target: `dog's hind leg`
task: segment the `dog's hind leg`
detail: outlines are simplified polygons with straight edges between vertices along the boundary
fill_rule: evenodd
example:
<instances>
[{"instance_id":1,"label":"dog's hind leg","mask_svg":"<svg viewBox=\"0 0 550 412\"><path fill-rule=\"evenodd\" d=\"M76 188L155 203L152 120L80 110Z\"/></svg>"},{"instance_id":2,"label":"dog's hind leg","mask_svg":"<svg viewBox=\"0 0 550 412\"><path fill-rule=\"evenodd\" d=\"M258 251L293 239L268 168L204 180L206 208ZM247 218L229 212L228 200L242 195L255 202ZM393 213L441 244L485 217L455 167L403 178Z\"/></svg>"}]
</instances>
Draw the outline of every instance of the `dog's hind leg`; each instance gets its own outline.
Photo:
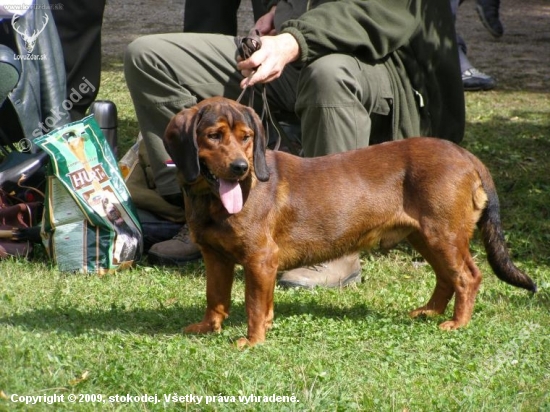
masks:
<instances>
[{"instance_id":1,"label":"dog's hind leg","mask_svg":"<svg viewBox=\"0 0 550 412\"><path fill-rule=\"evenodd\" d=\"M482 278L481 273L474 261L468 249L462 256L461 267L457 270L456 275L453 279L453 283L455 288L455 296L454 315L452 320L446 321L440 324L439 327L444 330L451 330L466 326L472 317L475 301L480 285Z\"/></svg>"},{"instance_id":2,"label":"dog's hind leg","mask_svg":"<svg viewBox=\"0 0 550 412\"><path fill-rule=\"evenodd\" d=\"M417 316L422 314L431 315L443 313L454 293L455 297L454 314L453 319L440 324L440 328L444 330L451 330L464 326L470 321L473 311L475 299L482 279L481 273L475 264L469 250L469 239L467 234L455 232L446 237L440 237L437 242L428 243L424 241L417 235L411 237L411 243L429 262L436 273L436 285L432 296L426 305L411 312L411 316Z\"/></svg>"},{"instance_id":3,"label":"dog's hind leg","mask_svg":"<svg viewBox=\"0 0 550 412\"><path fill-rule=\"evenodd\" d=\"M440 315L445 311L448 304L452 298L455 290L452 284L448 279L446 275L446 270L444 266L440 267L440 263L438 257L432 251L418 233L414 233L407 238L411 244L424 258L431 266L435 273L436 277L436 284L432 295L427 304L416 309L410 312L411 317Z\"/></svg>"},{"instance_id":4,"label":"dog's hind leg","mask_svg":"<svg viewBox=\"0 0 550 412\"><path fill-rule=\"evenodd\" d=\"M206 269L206 279L207 283L206 287L207 303L206 311L202 321L191 325L184 329L184 333L190 333L201 334L220 331L222 323L229 315L231 293L234 276L234 272L235 264L224 259L216 252L206 248L201 249Z\"/></svg>"}]
</instances>

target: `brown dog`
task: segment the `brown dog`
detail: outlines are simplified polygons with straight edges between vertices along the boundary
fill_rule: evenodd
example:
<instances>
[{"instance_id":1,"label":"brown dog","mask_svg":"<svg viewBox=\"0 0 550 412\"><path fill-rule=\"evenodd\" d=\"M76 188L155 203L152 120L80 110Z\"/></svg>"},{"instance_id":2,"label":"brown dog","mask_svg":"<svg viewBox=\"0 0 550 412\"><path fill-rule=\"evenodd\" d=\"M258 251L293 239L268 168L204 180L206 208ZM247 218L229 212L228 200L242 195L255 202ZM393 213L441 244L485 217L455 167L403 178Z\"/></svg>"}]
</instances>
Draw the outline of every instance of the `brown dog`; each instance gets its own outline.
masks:
<instances>
[{"instance_id":1,"label":"brown dog","mask_svg":"<svg viewBox=\"0 0 550 412\"><path fill-rule=\"evenodd\" d=\"M509 284L535 292L537 288L531 279L514 266L506 249L500 221L498 198L492 178L483 164L469 152L450 142L433 138L413 138L376 145L363 149L316 158L301 158L281 152L267 151L264 132L258 116L250 108L224 98L212 98L177 114L168 125L164 144L183 177L187 221L195 242L200 246L206 267L207 289L207 308L203 320L186 328L186 332L203 333L219 331L223 320L228 316L235 264L243 265L245 280L245 302L248 319L248 336L239 340L239 346L262 342L273 321L273 296L278 271L330 260L349 253L376 247L390 248L405 238L429 262L436 274L435 290L427 304L411 312L411 316L442 314L455 294L454 317L440 325L441 329L449 330L465 326L471 318L475 299L481 280L481 274L468 249L476 223L480 229L490 264L498 277Z\"/></svg>"}]
</instances>

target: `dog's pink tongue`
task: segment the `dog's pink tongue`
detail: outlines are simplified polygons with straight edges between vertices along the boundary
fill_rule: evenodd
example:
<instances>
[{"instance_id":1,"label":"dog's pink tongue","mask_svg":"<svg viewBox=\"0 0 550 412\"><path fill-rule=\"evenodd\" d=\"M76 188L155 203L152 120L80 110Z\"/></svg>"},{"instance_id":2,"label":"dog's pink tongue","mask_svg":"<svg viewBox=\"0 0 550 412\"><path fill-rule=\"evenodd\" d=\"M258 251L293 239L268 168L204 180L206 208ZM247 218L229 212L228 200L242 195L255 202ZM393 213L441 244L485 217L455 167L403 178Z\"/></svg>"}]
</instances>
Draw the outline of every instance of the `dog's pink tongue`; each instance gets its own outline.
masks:
<instances>
[{"instance_id":1,"label":"dog's pink tongue","mask_svg":"<svg viewBox=\"0 0 550 412\"><path fill-rule=\"evenodd\" d=\"M243 201L241 188L238 182L227 181L223 179L219 179L220 186L219 187L219 191L221 200L224 206L229 213L234 214L240 212L243 206Z\"/></svg>"}]
</instances>

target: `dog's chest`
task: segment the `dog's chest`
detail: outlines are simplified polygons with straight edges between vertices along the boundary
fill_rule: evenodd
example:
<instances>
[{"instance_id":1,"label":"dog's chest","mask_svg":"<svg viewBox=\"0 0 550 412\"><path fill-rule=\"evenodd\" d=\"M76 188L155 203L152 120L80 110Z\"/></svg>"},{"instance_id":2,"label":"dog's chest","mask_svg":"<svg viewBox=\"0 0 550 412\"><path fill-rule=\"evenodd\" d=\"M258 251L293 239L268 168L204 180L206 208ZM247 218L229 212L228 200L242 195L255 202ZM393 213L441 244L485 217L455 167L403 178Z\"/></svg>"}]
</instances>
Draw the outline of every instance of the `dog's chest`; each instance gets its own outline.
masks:
<instances>
[{"instance_id":1,"label":"dog's chest","mask_svg":"<svg viewBox=\"0 0 550 412\"><path fill-rule=\"evenodd\" d=\"M188 214L187 221L195 242L200 245L209 247L229 255L240 255L242 231L237 215L231 215L227 213L219 201L214 201L193 205L194 209Z\"/></svg>"}]
</instances>

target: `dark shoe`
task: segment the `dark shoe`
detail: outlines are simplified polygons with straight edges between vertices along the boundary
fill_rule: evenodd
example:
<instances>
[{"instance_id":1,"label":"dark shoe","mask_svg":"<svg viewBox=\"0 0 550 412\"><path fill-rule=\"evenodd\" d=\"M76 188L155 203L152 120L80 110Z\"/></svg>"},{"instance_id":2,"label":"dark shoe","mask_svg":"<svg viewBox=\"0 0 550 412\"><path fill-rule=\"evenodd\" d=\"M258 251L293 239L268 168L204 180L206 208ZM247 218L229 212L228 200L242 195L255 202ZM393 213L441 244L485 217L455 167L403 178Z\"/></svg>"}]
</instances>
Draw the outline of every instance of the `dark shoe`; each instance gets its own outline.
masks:
<instances>
[{"instance_id":1,"label":"dark shoe","mask_svg":"<svg viewBox=\"0 0 550 412\"><path fill-rule=\"evenodd\" d=\"M179 266L194 260L201 259L201 253L199 247L192 242L189 233L188 225L183 225L179 233L171 239L155 244L149 249L148 256L149 263L168 266Z\"/></svg>"},{"instance_id":2,"label":"dark shoe","mask_svg":"<svg viewBox=\"0 0 550 412\"><path fill-rule=\"evenodd\" d=\"M170 240L179 233L182 228L182 224L173 222L159 217L148 211L143 209L137 208L137 213L142 227L144 252L147 253L152 246L158 243Z\"/></svg>"},{"instance_id":3,"label":"dark shoe","mask_svg":"<svg viewBox=\"0 0 550 412\"><path fill-rule=\"evenodd\" d=\"M476 9L481 20L484 26L494 37L498 38L502 36L504 32L503 26L499 18L499 14L500 0L477 0Z\"/></svg>"},{"instance_id":4,"label":"dark shoe","mask_svg":"<svg viewBox=\"0 0 550 412\"><path fill-rule=\"evenodd\" d=\"M465 92L466 91L485 91L493 89L495 86L495 82L493 78L485 74L474 68L466 70L462 73L462 79Z\"/></svg>"},{"instance_id":5,"label":"dark shoe","mask_svg":"<svg viewBox=\"0 0 550 412\"><path fill-rule=\"evenodd\" d=\"M358 254L353 254L328 262L318 265L291 270L284 273L278 282L279 286L286 287L292 287L313 288L317 286L332 288L339 287L343 287L353 283L359 283L361 279L361 267Z\"/></svg>"}]
</instances>

